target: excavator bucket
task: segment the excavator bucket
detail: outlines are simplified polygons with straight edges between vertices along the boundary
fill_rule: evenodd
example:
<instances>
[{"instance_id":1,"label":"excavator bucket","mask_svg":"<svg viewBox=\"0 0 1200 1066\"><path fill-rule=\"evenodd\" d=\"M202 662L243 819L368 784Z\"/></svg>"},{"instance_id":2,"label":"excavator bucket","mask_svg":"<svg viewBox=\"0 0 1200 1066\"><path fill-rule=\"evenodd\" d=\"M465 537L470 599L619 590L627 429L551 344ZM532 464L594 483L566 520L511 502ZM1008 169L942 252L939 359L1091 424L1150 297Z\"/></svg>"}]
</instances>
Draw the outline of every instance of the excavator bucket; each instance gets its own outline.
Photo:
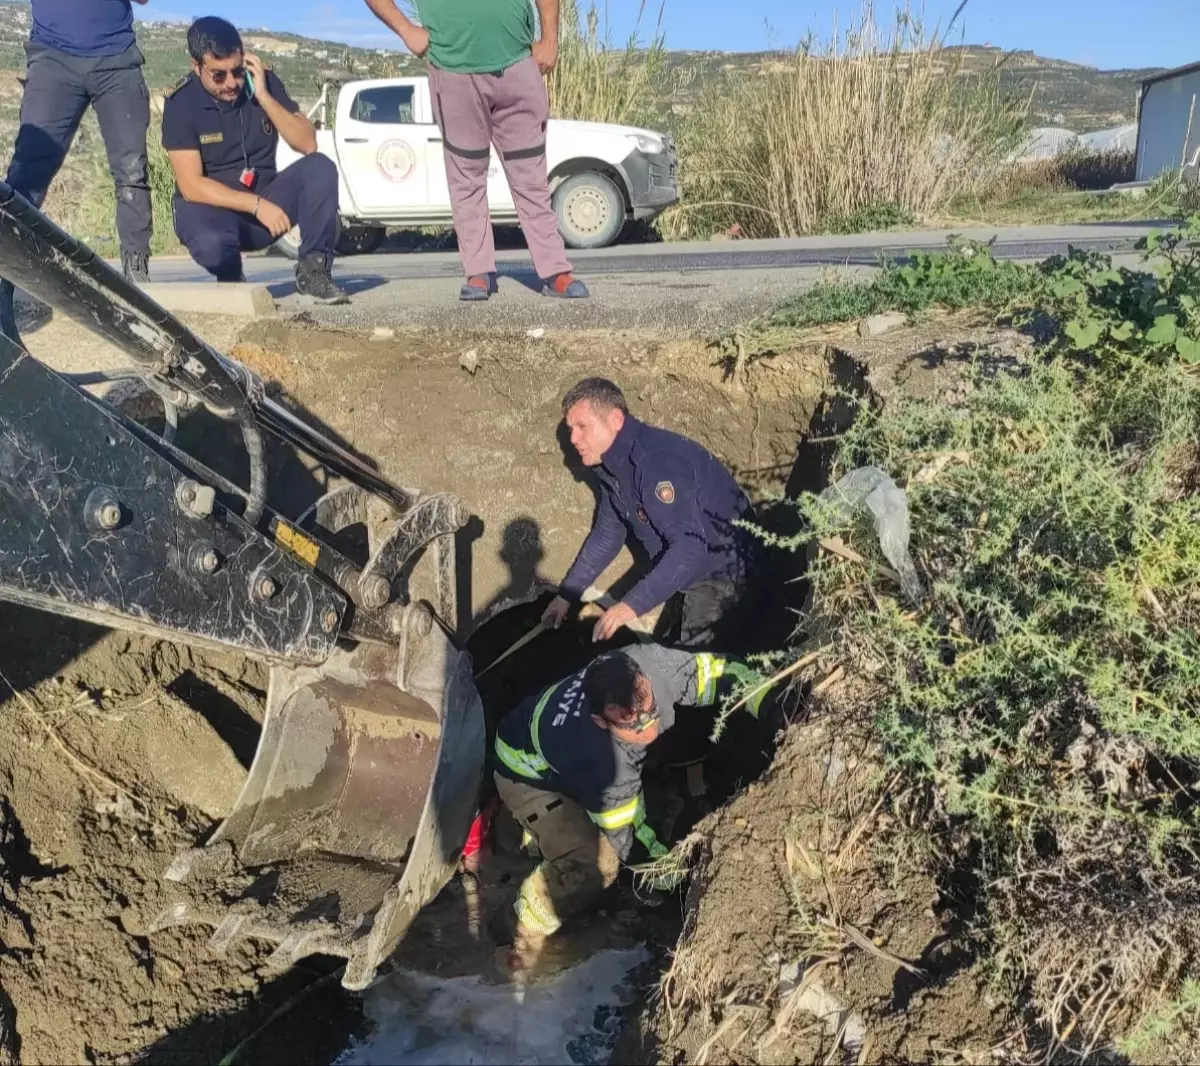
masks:
<instances>
[{"instance_id":1,"label":"excavator bucket","mask_svg":"<svg viewBox=\"0 0 1200 1066\"><path fill-rule=\"evenodd\" d=\"M86 382L53 372L30 354L0 307L0 599L195 646L237 651L270 663L270 685L259 746L237 803L206 844L180 854L165 873L177 899L152 924L207 923L217 952L242 936L272 941L280 967L313 953L345 957L344 986L366 987L421 908L441 890L454 870L476 806L484 761L484 715L467 654L452 639L456 617L455 537L470 515L455 497L403 488L268 396L264 384L244 367L223 357L0 181L0 275L110 340L130 355L131 372L165 408L162 435L85 392ZM239 429L249 458L248 487L234 483L175 445L179 412L199 407ZM331 491L298 516L267 507L267 434L323 465Z\"/></svg>"},{"instance_id":2,"label":"excavator bucket","mask_svg":"<svg viewBox=\"0 0 1200 1066\"><path fill-rule=\"evenodd\" d=\"M216 926L211 945L222 951L241 935L278 942L273 961L281 967L313 953L346 956L345 987L366 988L418 912L451 877L475 810L482 767L484 718L466 655L455 650L430 615L416 612L399 648L363 643L353 650L340 649L320 668L273 668L260 745L235 808L206 846L180 854L165 875L181 889L182 899L159 916L155 928L192 921Z\"/></svg>"}]
</instances>

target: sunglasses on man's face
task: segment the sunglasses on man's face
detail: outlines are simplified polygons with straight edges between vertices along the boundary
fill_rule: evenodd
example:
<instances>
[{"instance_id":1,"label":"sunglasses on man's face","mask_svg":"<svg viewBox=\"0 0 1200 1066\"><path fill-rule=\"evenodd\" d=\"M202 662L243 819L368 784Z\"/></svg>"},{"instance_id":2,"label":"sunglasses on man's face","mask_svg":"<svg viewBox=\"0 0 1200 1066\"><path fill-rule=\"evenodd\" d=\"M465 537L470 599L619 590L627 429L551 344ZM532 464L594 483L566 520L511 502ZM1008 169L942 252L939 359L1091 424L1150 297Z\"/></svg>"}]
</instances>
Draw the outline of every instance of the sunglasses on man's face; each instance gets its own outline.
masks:
<instances>
[{"instance_id":1,"label":"sunglasses on man's face","mask_svg":"<svg viewBox=\"0 0 1200 1066\"><path fill-rule=\"evenodd\" d=\"M641 733L651 728L659 722L660 716L658 712L656 703L652 701L649 707L631 720L616 722L609 721L620 729L637 733Z\"/></svg>"},{"instance_id":2,"label":"sunglasses on man's face","mask_svg":"<svg viewBox=\"0 0 1200 1066\"><path fill-rule=\"evenodd\" d=\"M235 81L245 81L246 70L244 66L240 66L229 70L208 70L206 72L215 85L223 85L229 76Z\"/></svg>"}]
</instances>

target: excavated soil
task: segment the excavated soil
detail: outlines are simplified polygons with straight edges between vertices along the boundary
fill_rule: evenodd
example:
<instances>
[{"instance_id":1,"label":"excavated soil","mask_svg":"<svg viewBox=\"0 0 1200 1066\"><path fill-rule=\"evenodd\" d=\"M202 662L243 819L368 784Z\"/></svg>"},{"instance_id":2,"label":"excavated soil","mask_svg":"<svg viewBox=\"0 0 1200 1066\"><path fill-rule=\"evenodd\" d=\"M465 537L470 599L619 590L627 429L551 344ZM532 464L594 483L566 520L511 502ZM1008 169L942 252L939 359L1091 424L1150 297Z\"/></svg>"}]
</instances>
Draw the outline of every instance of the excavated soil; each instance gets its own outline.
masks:
<instances>
[{"instance_id":1,"label":"excavated soil","mask_svg":"<svg viewBox=\"0 0 1200 1066\"><path fill-rule=\"evenodd\" d=\"M204 654L0 604L0 1062L218 1062L235 1051L238 1062L329 1062L362 1024L360 1002L337 986L334 961L308 958L282 975L265 968L269 946L240 943L221 956L206 945L210 930L186 925L150 934L149 923L173 898L160 877L178 850L203 840L230 808L254 754L266 680L264 669L237 657ZM263 374L274 394L407 485L459 494L476 516L460 552L460 628L464 633L562 575L591 521L592 497L556 436L560 396L579 377L601 373L622 383L637 414L700 439L759 494L819 485L823 447L801 446L844 416L821 396L834 386L861 386L864 366L852 358L830 359L826 335L800 351L756 362L741 385L730 384L710 348L638 335L504 336L400 335L383 341L313 330L301 322L271 322L244 330L234 353ZM738 1022L714 1037L733 1005L769 1012L780 969L802 949L780 871L782 831L802 801L806 758L794 735L768 775L703 825L705 859L688 895L689 926L680 949L729 962L711 971L736 977L699 997L689 992L668 1014L647 1015L628 1032L625 1059L737 1058ZM920 881L880 889L877 870L863 867L841 891L850 921L895 954L933 966L946 921L926 915L937 893ZM981 997L956 979L911 988L902 1031L868 1024L880 1046L926 1058L940 1033L991 1031ZM111 350L57 319L28 337L34 355L76 372L113 362ZM464 973L468 941L446 937L433 909L400 954L403 965ZM894 967L847 954L837 988L861 1010L905 992ZM881 363L888 381L913 373L934 393L929 336L913 330ZM302 508L324 488L309 465L284 456L277 488ZM180 441L215 442L226 428L197 416ZM789 1052L797 1062L830 1043L818 1034ZM481 659L504 645L498 633L479 630ZM510 891L516 874L497 873L494 892ZM460 915L459 885L441 907ZM510 698L511 681L497 682L496 700ZM622 558L601 585L629 565Z\"/></svg>"},{"instance_id":2,"label":"excavated soil","mask_svg":"<svg viewBox=\"0 0 1200 1066\"><path fill-rule=\"evenodd\" d=\"M838 715L828 715L819 704L803 722L791 725L767 774L696 828L685 927L659 989L627 1031L614 1061L684 1063L747 1063L991 1061L991 1052L1011 1041L1013 1012L992 1000L980 975L971 968L972 940L952 901L903 854L904 834L874 806L882 782L872 750Z\"/></svg>"},{"instance_id":3,"label":"excavated soil","mask_svg":"<svg viewBox=\"0 0 1200 1066\"><path fill-rule=\"evenodd\" d=\"M172 899L160 876L179 849L202 839L233 803L255 746L266 678L261 668L237 656L195 655L184 647L106 631L6 605L0 612L0 793L4 798L3 870L6 904L0 912L0 987L15 1011L15 1054L22 1063L121 1062L143 1058L156 1062L214 1062L235 1048L279 1005L329 969L309 966L281 975L265 970L266 947L240 944L222 958L205 945L211 930L188 926L150 934L149 923ZM337 1053L356 1007L326 994L327 1016L286 1043L291 1050L273 1061L320 1062Z\"/></svg>"}]
</instances>

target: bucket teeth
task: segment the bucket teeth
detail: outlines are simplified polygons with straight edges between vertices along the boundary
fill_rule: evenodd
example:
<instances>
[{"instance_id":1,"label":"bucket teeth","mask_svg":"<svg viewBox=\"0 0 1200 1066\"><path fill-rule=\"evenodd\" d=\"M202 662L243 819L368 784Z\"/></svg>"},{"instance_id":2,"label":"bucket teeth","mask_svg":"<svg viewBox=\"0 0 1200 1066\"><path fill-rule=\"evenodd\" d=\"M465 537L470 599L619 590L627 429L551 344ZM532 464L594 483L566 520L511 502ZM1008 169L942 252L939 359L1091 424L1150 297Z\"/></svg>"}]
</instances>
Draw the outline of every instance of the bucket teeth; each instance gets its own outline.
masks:
<instances>
[{"instance_id":1,"label":"bucket teeth","mask_svg":"<svg viewBox=\"0 0 1200 1066\"><path fill-rule=\"evenodd\" d=\"M162 931L172 927L196 922L202 920L191 904L184 902L179 902L159 912L150 924L149 931L153 933Z\"/></svg>"},{"instance_id":2,"label":"bucket teeth","mask_svg":"<svg viewBox=\"0 0 1200 1066\"><path fill-rule=\"evenodd\" d=\"M300 958L317 952L312 942L320 938L319 934L310 930L298 930L290 933L281 941L266 961L269 968L282 970L290 967Z\"/></svg>"},{"instance_id":3,"label":"bucket teeth","mask_svg":"<svg viewBox=\"0 0 1200 1066\"><path fill-rule=\"evenodd\" d=\"M234 860L233 847L227 842L218 842L207 847L189 849L178 854L172 861L163 875L164 880L174 883L182 883L198 872L217 874L233 868Z\"/></svg>"},{"instance_id":4,"label":"bucket teeth","mask_svg":"<svg viewBox=\"0 0 1200 1066\"><path fill-rule=\"evenodd\" d=\"M208 941L208 946L215 954L224 955L232 943L237 939L248 919L249 915L232 913L224 917Z\"/></svg>"}]
</instances>

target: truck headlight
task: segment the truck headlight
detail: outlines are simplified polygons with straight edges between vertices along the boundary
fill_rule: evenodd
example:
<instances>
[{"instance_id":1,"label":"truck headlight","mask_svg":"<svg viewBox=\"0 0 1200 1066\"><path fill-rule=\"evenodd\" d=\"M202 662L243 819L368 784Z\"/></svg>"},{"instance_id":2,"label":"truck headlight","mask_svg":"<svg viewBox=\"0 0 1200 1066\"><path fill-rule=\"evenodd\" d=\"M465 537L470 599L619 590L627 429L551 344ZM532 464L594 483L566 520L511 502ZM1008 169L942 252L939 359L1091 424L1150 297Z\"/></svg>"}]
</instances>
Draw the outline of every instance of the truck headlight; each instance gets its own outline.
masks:
<instances>
[{"instance_id":1,"label":"truck headlight","mask_svg":"<svg viewBox=\"0 0 1200 1066\"><path fill-rule=\"evenodd\" d=\"M628 137L636 146L638 150L646 154L661 154L664 150L664 145L661 139L656 137L644 134L633 134Z\"/></svg>"}]
</instances>

